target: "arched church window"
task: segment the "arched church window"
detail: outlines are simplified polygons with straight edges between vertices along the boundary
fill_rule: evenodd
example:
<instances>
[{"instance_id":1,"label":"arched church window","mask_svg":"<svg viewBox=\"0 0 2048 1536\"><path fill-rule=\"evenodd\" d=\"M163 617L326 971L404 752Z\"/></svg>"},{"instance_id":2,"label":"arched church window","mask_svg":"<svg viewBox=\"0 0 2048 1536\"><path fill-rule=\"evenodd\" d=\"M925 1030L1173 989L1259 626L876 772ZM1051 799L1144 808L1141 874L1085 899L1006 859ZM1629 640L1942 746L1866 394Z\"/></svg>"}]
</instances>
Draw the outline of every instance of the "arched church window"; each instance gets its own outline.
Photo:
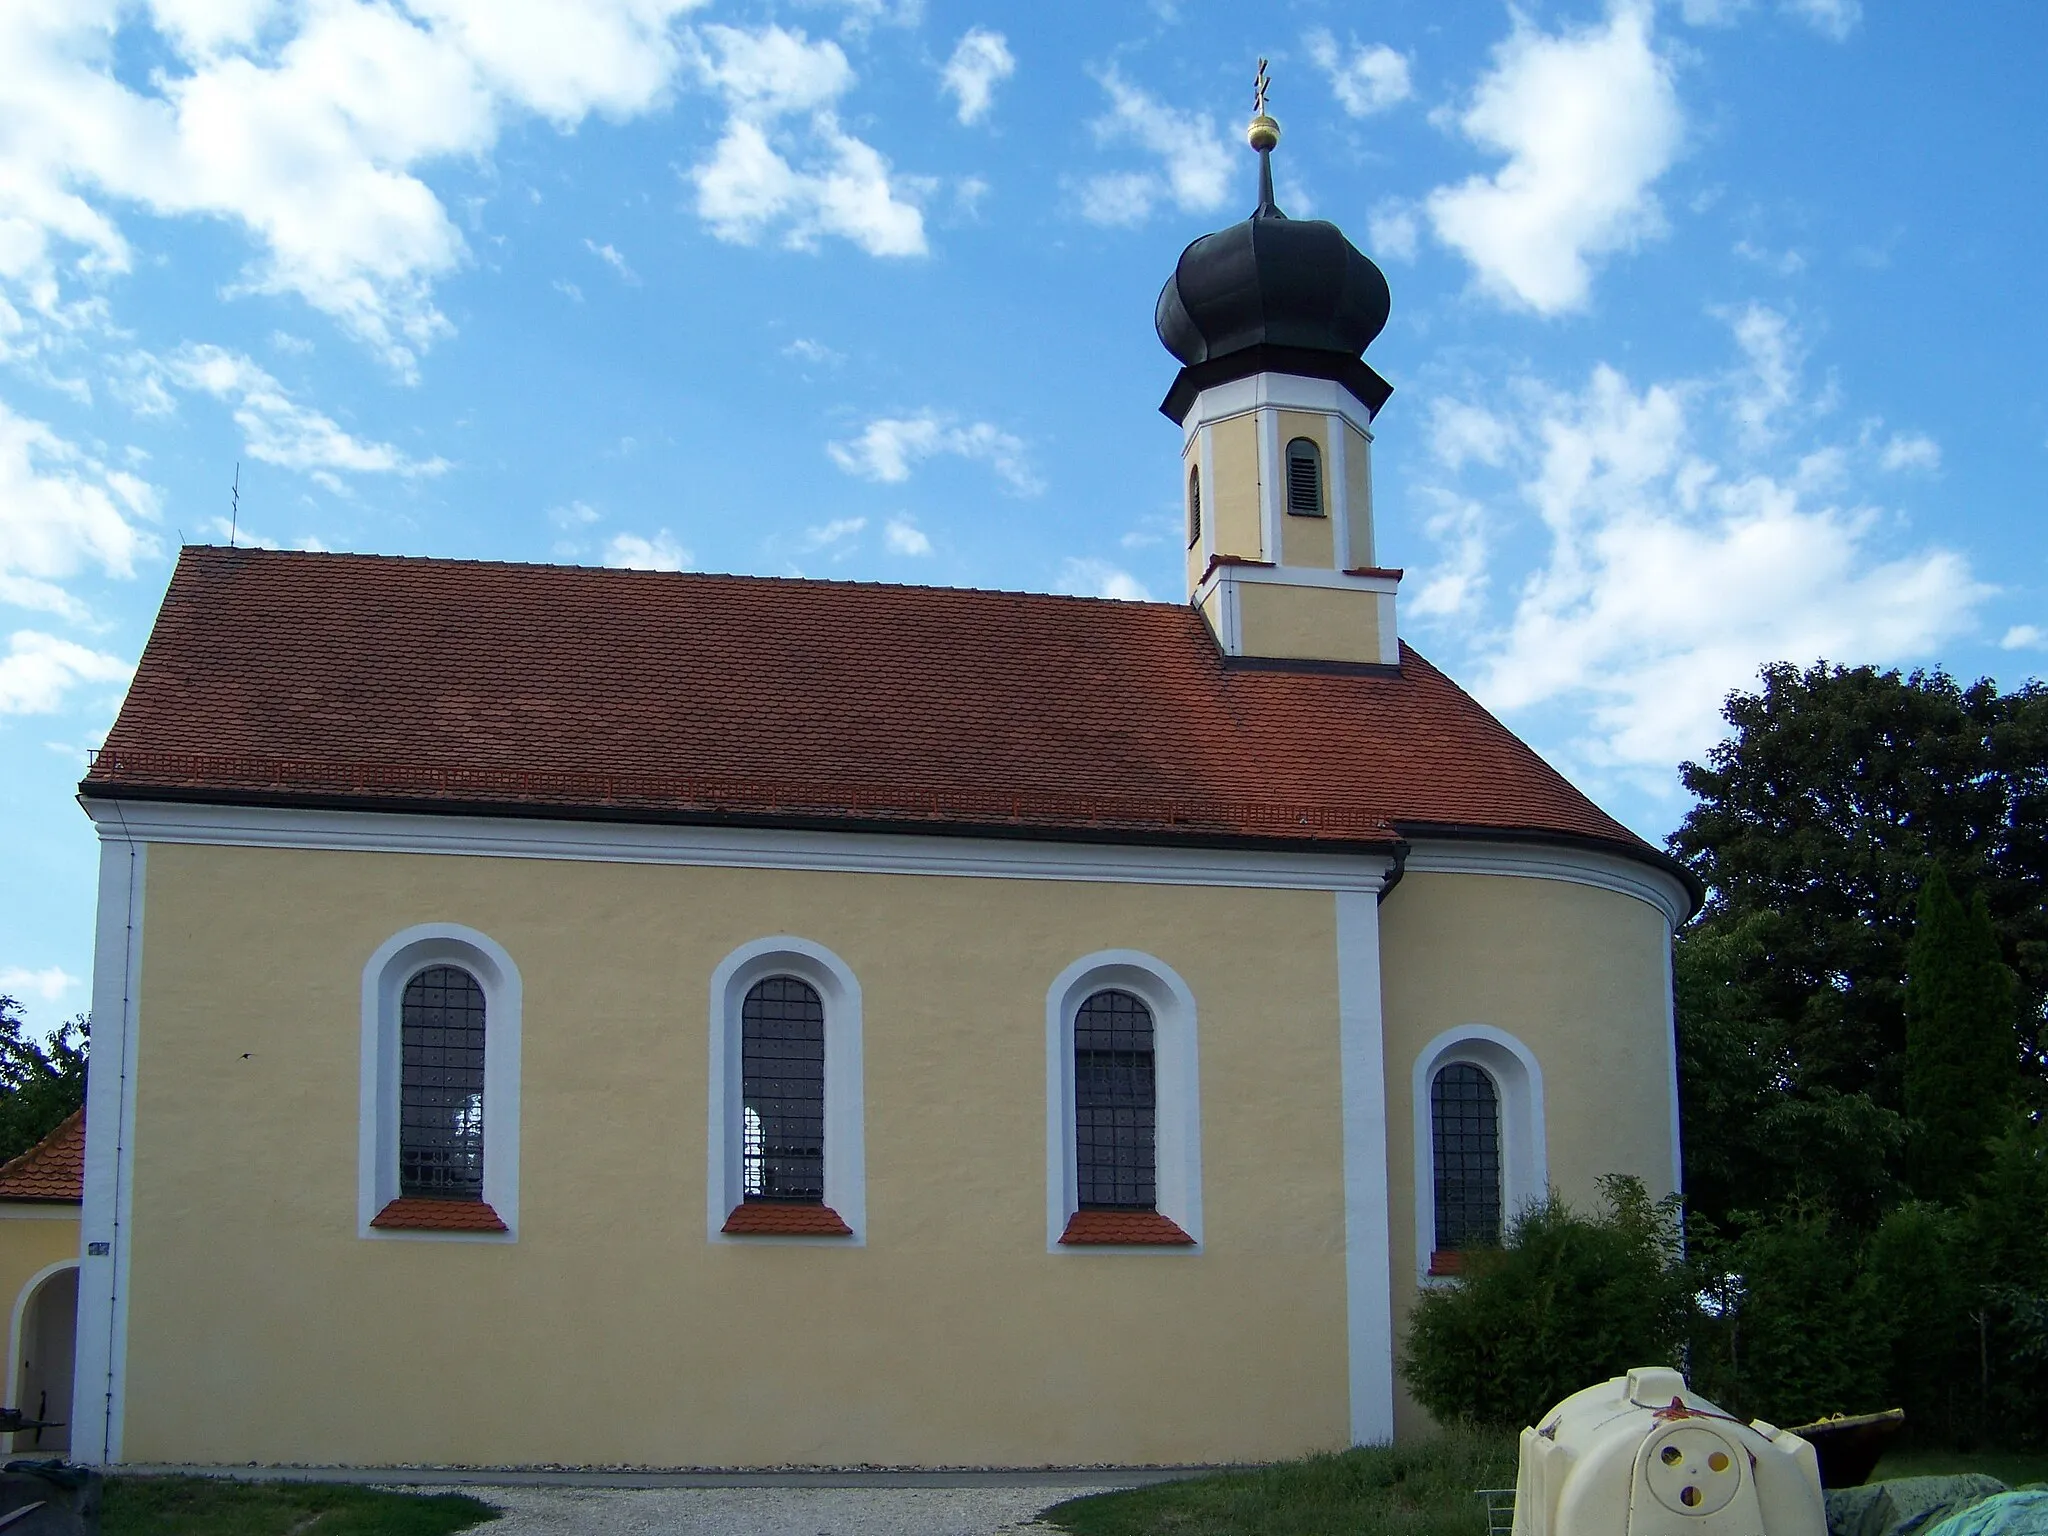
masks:
<instances>
[{"instance_id":1,"label":"arched church window","mask_svg":"<svg viewBox=\"0 0 2048 1536\"><path fill-rule=\"evenodd\" d=\"M1439 1255L1498 1245L1501 1235L1502 1199L1502 1141L1499 1091L1491 1074L1470 1062L1452 1062L1437 1072L1431 1086L1435 1224L1435 1249Z\"/></svg>"},{"instance_id":2,"label":"arched church window","mask_svg":"<svg viewBox=\"0 0 2048 1536\"><path fill-rule=\"evenodd\" d=\"M825 1094L824 1004L817 989L794 976L772 976L757 983L747 992L742 1007L742 1189L745 1199L820 1202L824 1199Z\"/></svg>"},{"instance_id":3,"label":"arched church window","mask_svg":"<svg viewBox=\"0 0 2048 1536\"><path fill-rule=\"evenodd\" d=\"M1074 1021L1074 1086L1077 1192L1080 1209L1155 1209L1157 1197L1154 1023L1150 1008L1131 992L1106 988L1086 998Z\"/></svg>"},{"instance_id":4,"label":"arched church window","mask_svg":"<svg viewBox=\"0 0 2048 1536\"><path fill-rule=\"evenodd\" d=\"M1293 515L1318 516L1324 515L1321 455L1317 444L1309 438L1296 438L1288 443L1286 451L1286 467L1287 511Z\"/></svg>"},{"instance_id":5,"label":"arched church window","mask_svg":"<svg viewBox=\"0 0 2048 1536\"><path fill-rule=\"evenodd\" d=\"M1202 514L1200 476L1199 466L1189 470L1188 489L1188 544L1191 548L1200 541L1202 531L1201 518Z\"/></svg>"},{"instance_id":6,"label":"arched church window","mask_svg":"<svg viewBox=\"0 0 2048 1536\"><path fill-rule=\"evenodd\" d=\"M482 1201L484 1178L485 993L473 975L458 966L440 965L423 968L405 984L401 1006L399 1178L401 1196Z\"/></svg>"}]
</instances>

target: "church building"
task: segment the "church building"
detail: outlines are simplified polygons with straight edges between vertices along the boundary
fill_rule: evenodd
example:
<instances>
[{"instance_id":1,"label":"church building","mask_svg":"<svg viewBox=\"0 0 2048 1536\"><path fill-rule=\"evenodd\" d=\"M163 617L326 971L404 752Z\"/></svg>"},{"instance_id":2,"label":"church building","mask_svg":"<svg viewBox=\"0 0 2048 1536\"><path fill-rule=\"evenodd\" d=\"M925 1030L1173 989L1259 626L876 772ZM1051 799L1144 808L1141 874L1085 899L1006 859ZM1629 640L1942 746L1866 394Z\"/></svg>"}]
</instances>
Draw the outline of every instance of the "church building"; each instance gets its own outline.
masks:
<instances>
[{"instance_id":1,"label":"church building","mask_svg":"<svg viewBox=\"0 0 2048 1536\"><path fill-rule=\"evenodd\" d=\"M1271 195L1276 124L1260 114L1257 211L1185 250L1157 303L1157 333L1181 366L1162 407L1180 434L1158 468L1185 496L1186 601L1129 603L1013 592L207 547L183 549L124 707L79 790L101 842L91 1093L85 1119L71 1455L98 1463L1012 1467L1255 1462L1423 1432L1394 1365L1411 1305L1547 1187L1584 1202L1616 1171L1667 1193L1679 1179L1669 952L1699 893L1679 866L1607 816L1400 637L1397 570L1378 547L1371 462L1390 387L1362 356L1389 317L1386 279L1331 223L1286 218Z\"/></svg>"}]
</instances>

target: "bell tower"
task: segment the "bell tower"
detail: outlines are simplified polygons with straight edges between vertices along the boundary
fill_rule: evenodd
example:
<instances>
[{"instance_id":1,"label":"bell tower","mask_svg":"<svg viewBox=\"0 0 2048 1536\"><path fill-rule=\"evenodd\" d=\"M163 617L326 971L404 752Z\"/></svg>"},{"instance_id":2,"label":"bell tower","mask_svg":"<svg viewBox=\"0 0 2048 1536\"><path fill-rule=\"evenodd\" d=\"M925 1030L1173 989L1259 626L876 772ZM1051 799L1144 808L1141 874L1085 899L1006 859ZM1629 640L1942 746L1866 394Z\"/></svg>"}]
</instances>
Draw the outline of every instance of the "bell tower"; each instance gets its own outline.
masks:
<instances>
[{"instance_id":1,"label":"bell tower","mask_svg":"<svg viewBox=\"0 0 2048 1536\"><path fill-rule=\"evenodd\" d=\"M1160 340L1183 365L1160 409L1183 430L1181 469L1189 593L1226 655L1253 660L1399 666L1395 603L1401 572L1376 565L1371 472L1372 423L1392 388L1361 356L1389 318L1390 294L1384 274L1330 222L1288 219L1274 201L1270 156L1280 141L1280 125L1265 112L1266 76L1262 59L1248 141L1259 157L1259 202L1249 219L1189 244L1160 295L1154 319Z\"/></svg>"}]
</instances>

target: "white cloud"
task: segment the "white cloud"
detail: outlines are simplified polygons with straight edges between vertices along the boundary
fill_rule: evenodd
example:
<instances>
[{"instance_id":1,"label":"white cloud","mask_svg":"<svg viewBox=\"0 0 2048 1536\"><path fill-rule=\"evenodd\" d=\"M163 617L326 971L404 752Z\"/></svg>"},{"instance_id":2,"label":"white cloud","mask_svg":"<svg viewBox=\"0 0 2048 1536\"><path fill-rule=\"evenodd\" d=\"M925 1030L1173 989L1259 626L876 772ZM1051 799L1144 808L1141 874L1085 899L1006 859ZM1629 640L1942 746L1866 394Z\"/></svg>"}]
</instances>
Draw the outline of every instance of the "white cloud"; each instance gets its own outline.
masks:
<instances>
[{"instance_id":1,"label":"white cloud","mask_svg":"<svg viewBox=\"0 0 2048 1536\"><path fill-rule=\"evenodd\" d=\"M8 188L0 277L45 317L59 312L59 277L126 271L133 257L114 211L132 206L159 216L218 218L239 229L255 247L241 290L295 294L362 339L404 375L448 323L433 303L432 287L466 260L466 243L420 172L431 163L488 153L508 120L536 115L567 131L593 113L629 118L660 103L681 60L673 25L697 0L417 0L406 9L369 0L334 0L303 7L272 0L163 0L132 21L117 0L78 0L59 7L11 6L0 18L0 184ZM135 45L162 56L147 91L133 90L115 74L115 33L147 16L159 35Z\"/></svg>"},{"instance_id":2,"label":"white cloud","mask_svg":"<svg viewBox=\"0 0 2048 1536\"><path fill-rule=\"evenodd\" d=\"M1908 434L1894 434L1886 444L1880 455L1881 466L1888 471L1910 470L1933 471L1939 468L1941 461L1940 445L1924 434Z\"/></svg>"},{"instance_id":3,"label":"white cloud","mask_svg":"<svg viewBox=\"0 0 2048 1536\"><path fill-rule=\"evenodd\" d=\"M1068 557L1063 563L1054 583L1054 591L1071 595L1112 599L1120 601L1151 601L1150 594L1144 585L1128 572L1096 558Z\"/></svg>"},{"instance_id":4,"label":"white cloud","mask_svg":"<svg viewBox=\"0 0 2048 1536\"><path fill-rule=\"evenodd\" d=\"M833 551L837 558L851 552L851 543L865 528L868 522L864 516L832 520L806 529L801 542L803 549L810 552Z\"/></svg>"},{"instance_id":5,"label":"white cloud","mask_svg":"<svg viewBox=\"0 0 2048 1536\"><path fill-rule=\"evenodd\" d=\"M239 547L278 550L288 548L305 551L325 551L329 546L316 536L302 536L288 543L253 529L245 522L225 516L213 516L202 523L202 530L225 542L229 542Z\"/></svg>"},{"instance_id":6,"label":"white cloud","mask_svg":"<svg viewBox=\"0 0 2048 1536\"><path fill-rule=\"evenodd\" d=\"M2010 627L2000 641L2001 648L2008 650L2029 649L2048 649L2048 631L2037 625L2023 624Z\"/></svg>"},{"instance_id":7,"label":"white cloud","mask_svg":"<svg viewBox=\"0 0 2048 1536\"><path fill-rule=\"evenodd\" d=\"M857 439L827 444L829 454L844 472L881 483L906 482L916 464L936 456L954 456L988 464L1018 495L1035 495L1044 488L1030 467L1023 441L985 421L959 426L934 412L927 411L905 418L878 418L869 422Z\"/></svg>"},{"instance_id":8,"label":"white cloud","mask_svg":"<svg viewBox=\"0 0 2048 1536\"><path fill-rule=\"evenodd\" d=\"M244 433L246 452L255 460L310 474L385 473L409 477L438 475L449 467L440 457L417 461L392 445L357 439L324 414L295 402L283 386L250 358L214 345L188 345L164 364L167 375L181 387L202 392L231 405L233 418Z\"/></svg>"},{"instance_id":9,"label":"white cloud","mask_svg":"<svg viewBox=\"0 0 2048 1536\"><path fill-rule=\"evenodd\" d=\"M130 473L110 468L40 423L18 415L0 401L0 602L54 614L76 622L87 616L83 605L58 583L91 572L122 579L134 577L136 561L156 552L155 540L140 524L157 516L156 490Z\"/></svg>"},{"instance_id":10,"label":"white cloud","mask_svg":"<svg viewBox=\"0 0 2048 1536\"><path fill-rule=\"evenodd\" d=\"M1353 43L1347 54L1326 29L1310 32L1306 39L1311 59L1329 78L1333 92L1348 115L1365 118L1411 99L1413 92L1408 58L1385 44L1364 46Z\"/></svg>"},{"instance_id":11,"label":"white cloud","mask_svg":"<svg viewBox=\"0 0 2048 1536\"><path fill-rule=\"evenodd\" d=\"M546 515L553 525L566 531L573 531L601 520L602 513L580 500L575 500L569 503L550 508Z\"/></svg>"},{"instance_id":12,"label":"white cloud","mask_svg":"<svg viewBox=\"0 0 2048 1536\"><path fill-rule=\"evenodd\" d=\"M816 365L830 367L838 367L846 361L845 355L813 339L798 337L782 349L783 355Z\"/></svg>"},{"instance_id":13,"label":"white cloud","mask_svg":"<svg viewBox=\"0 0 2048 1536\"><path fill-rule=\"evenodd\" d=\"M1450 494L1437 487L1423 487L1424 495L1437 506L1424 522L1424 531L1442 555L1417 570L1410 595L1403 598L1404 612L1416 620L1447 619L1476 612L1488 589L1487 557L1489 552L1485 511L1478 501Z\"/></svg>"},{"instance_id":14,"label":"white cloud","mask_svg":"<svg viewBox=\"0 0 2048 1536\"><path fill-rule=\"evenodd\" d=\"M1759 304L1751 304L1732 317L1732 331L1744 357L1744 366L1735 375L1731 409L1747 445L1756 449L1780 436L1779 418L1793 403L1804 355L1787 316Z\"/></svg>"},{"instance_id":15,"label":"white cloud","mask_svg":"<svg viewBox=\"0 0 2048 1536\"><path fill-rule=\"evenodd\" d=\"M1374 256L1406 263L1415 261L1419 240L1419 226L1415 211L1411 205L1396 199L1387 199L1377 204L1368 214L1368 239Z\"/></svg>"},{"instance_id":16,"label":"white cloud","mask_svg":"<svg viewBox=\"0 0 2048 1536\"><path fill-rule=\"evenodd\" d=\"M1182 212L1208 212L1223 206L1229 191L1234 158L1212 115L1175 110L1127 81L1112 67L1097 77L1110 98L1110 110L1091 125L1099 144L1134 147L1159 161L1156 170L1115 172L1088 178L1079 190L1082 216L1099 224L1126 225L1142 222L1159 202L1170 202Z\"/></svg>"},{"instance_id":17,"label":"white cloud","mask_svg":"<svg viewBox=\"0 0 2048 1536\"><path fill-rule=\"evenodd\" d=\"M855 81L844 52L832 40L811 41L801 32L770 25L749 31L720 25L702 29L711 48L697 59L701 79L724 97L731 116L715 149L686 174L696 191L697 211L720 240L754 245L775 226L782 226L782 244L795 249L814 249L822 235L838 236L877 256L921 256L928 250L921 211L914 198L930 188L922 179L893 177L888 161L869 144L843 130L832 107Z\"/></svg>"},{"instance_id":18,"label":"white cloud","mask_svg":"<svg viewBox=\"0 0 2048 1536\"><path fill-rule=\"evenodd\" d=\"M693 567L693 555L678 543L668 529L662 527L651 538L626 532L614 535L606 545L602 562L608 567L660 571L682 571Z\"/></svg>"},{"instance_id":19,"label":"white cloud","mask_svg":"<svg viewBox=\"0 0 2048 1536\"><path fill-rule=\"evenodd\" d=\"M48 1004L56 1004L81 984L79 978L57 966L34 971L20 966L0 969L0 993L17 998L35 997Z\"/></svg>"},{"instance_id":20,"label":"white cloud","mask_svg":"<svg viewBox=\"0 0 2048 1536\"><path fill-rule=\"evenodd\" d=\"M1861 0L1783 0L1783 9L1835 41L1844 41L1862 20Z\"/></svg>"},{"instance_id":21,"label":"white cloud","mask_svg":"<svg viewBox=\"0 0 2048 1536\"><path fill-rule=\"evenodd\" d=\"M1431 402L1429 429L1430 450L1440 464L1455 473L1471 460L1498 467L1515 437L1511 421L1482 407L1449 398L1439 398Z\"/></svg>"},{"instance_id":22,"label":"white cloud","mask_svg":"<svg viewBox=\"0 0 2048 1536\"><path fill-rule=\"evenodd\" d=\"M1662 775L1718 737L1720 701L1769 661L1918 661L1969 628L1990 592L1956 550L1900 542L1894 516L1844 495L1858 460L1831 444L1787 452L1777 422L1816 419L1793 370L1772 378L1768 411L1743 404L1759 390L1756 370L1637 386L1612 366L1599 365L1578 389L1525 379L1512 388L1519 428L1501 438L1447 407L1439 461L1507 481L1519 496L1471 496L1455 483L1428 488L1439 510L1426 526L1442 557L1423 568L1416 618L1458 621L1442 631L1466 644L1477 696L1502 712L1541 712L1554 747L1583 770ZM1518 502L1531 515L1542 553L1499 611L1488 612L1487 559L1515 542L1490 526ZM1798 342L1783 325L1737 326L1739 347L1769 336L1766 354L1783 358Z\"/></svg>"},{"instance_id":23,"label":"white cloud","mask_svg":"<svg viewBox=\"0 0 2048 1536\"><path fill-rule=\"evenodd\" d=\"M68 691L81 683L125 683L133 671L131 662L46 633L23 630L11 634L7 653L0 656L0 715L52 713L62 708Z\"/></svg>"},{"instance_id":24,"label":"white cloud","mask_svg":"<svg viewBox=\"0 0 2048 1536\"><path fill-rule=\"evenodd\" d=\"M1735 255L1781 277L1792 277L1803 271L1807 264L1805 256L1795 248L1776 253L1745 238L1737 241L1732 249Z\"/></svg>"},{"instance_id":25,"label":"white cloud","mask_svg":"<svg viewBox=\"0 0 2048 1536\"><path fill-rule=\"evenodd\" d=\"M975 26L962 36L941 72L942 89L955 97L958 120L965 125L980 121L992 107L995 86L1015 73L1015 62L1003 34Z\"/></svg>"},{"instance_id":26,"label":"white cloud","mask_svg":"<svg viewBox=\"0 0 2048 1536\"><path fill-rule=\"evenodd\" d=\"M641 280L621 252L608 242L601 245L586 237L583 243L590 252L612 269L625 282L637 285Z\"/></svg>"},{"instance_id":27,"label":"white cloud","mask_svg":"<svg viewBox=\"0 0 2048 1536\"><path fill-rule=\"evenodd\" d=\"M1753 0L1680 0L1680 13L1686 24L1698 26L1729 26L1734 24L1743 12L1750 8Z\"/></svg>"},{"instance_id":28,"label":"white cloud","mask_svg":"<svg viewBox=\"0 0 2048 1536\"><path fill-rule=\"evenodd\" d=\"M934 551L930 538L906 517L891 519L885 529L885 539L890 552L910 557L929 557Z\"/></svg>"},{"instance_id":29,"label":"white cloud","mask_svg":"<svg viewBox=\"0 0 2048 1536\"><path fill-rule=\"evenodd\" d=\"M1472 143L1507 158L1497 172L1433 190L1426 203L1435 235L1471 262L1480 288L1502 302L1550 316L1582 307L1588 300L1595 258L1629 249L1665 227L1652 187L1678 153L1684 124L1669 64L1652 47L1652 9L1642 0L1617 0L1603 27L1544 35L1519 16L1456 124Z\"/></svg>"}]
</instances>

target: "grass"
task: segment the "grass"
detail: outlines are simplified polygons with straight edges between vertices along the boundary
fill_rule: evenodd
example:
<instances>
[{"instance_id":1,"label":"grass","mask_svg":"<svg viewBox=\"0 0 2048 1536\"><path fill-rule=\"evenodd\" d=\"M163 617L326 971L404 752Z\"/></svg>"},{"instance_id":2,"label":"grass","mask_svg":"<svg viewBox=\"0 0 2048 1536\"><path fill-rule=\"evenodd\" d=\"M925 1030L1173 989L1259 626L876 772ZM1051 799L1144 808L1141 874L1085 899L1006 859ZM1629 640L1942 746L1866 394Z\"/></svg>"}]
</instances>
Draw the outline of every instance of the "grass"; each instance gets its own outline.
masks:
<instances>
[{"instance_id":1,"label":"grass","mask_svg":"<svg viewBox=\"0 0 2048 1536\"><path fill-rule=\"evenodd\" d=\"M1434 1536L1482 1536L1487 1527L1475 1489L1514 1486L1517 1454L1515 1437L1462 1431L1425 1444L1392 1448L1370 1448L1070 1500L1040 1517L1077 1536ZM1982 1471L2011 1486L2048 1480L2048 1453L1967 1453L1926 1450L1891 1455L1877 1470L1878 1479Z\"/></svg>"},{"instance_id":2,"label":"grass","mask_svg":"<svg viewBox=\"0 0 2048 1536\"><path fill-rule=\"evenodd\" d=\"M444 1536L498 1517L498 1510L461 1493L420 1494L337 1484L280 1482L257 1483L205 1477L113 1477L105 1485L102 1513L102 1536Z\"/></svg>"},{"instance_id":3,"label":"grass","mask_svg":"<svg viewBox=\"0 0 2048 1536\"><path fill-rule=\"evenodd\" d=\"M1459 1432L1416 1446L1356 1449L1244 1472L1225 1473L1066 1501L1040 1517L1077 1536L1406 1536L1484 1536L1487 1521L1474 1489L1514 1486L1518 1447L1514 1435Z\"/></svg>"}]
</instances>

